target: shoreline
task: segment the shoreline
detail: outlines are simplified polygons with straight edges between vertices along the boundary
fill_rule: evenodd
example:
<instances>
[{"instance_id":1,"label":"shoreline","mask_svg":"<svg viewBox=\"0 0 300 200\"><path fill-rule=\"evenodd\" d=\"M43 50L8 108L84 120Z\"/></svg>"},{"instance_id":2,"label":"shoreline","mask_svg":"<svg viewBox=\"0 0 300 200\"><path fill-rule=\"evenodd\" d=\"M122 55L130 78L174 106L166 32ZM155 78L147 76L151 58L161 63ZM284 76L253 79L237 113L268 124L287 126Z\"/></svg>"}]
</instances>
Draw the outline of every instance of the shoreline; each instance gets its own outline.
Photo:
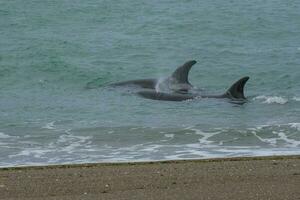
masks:
<instances>
[{"instance_id":1,"label":"shoreline","mask_svg":"<svg viewBox=\"0 0 300 200\"><path fill-rule=\"evenodd\" d=\"M0 171L3 170L11 170L26 169L24 170L31 169L61 168L94 167L108 166L125 165L139 165L162 164L182 163L187 162L195 162L200 163L213 162L236 161L244 161L249 160L247 161L256 160L272 160L295 159L300 159L300 155L273 155L271 156L251 156L225 157L215 158L193 159L189 159L169 160L165 160L143 161L128 161L104 162L100 162L78 163L63 163L65 164L34 165L7 166L3 167L0 166Z\"/></svg>"},{"instance_id":2,"label":"shoreline","mask_svg":"<svg viewBox=\"0 0 300 200\"><path fill-rule=\"evenodd\" d=\"M224 200L229 199L291 199L295 200L300 199L300 155L292 155L290 156L235 157L227 158L201 159L195 160L179 160L144 162L99 163L34 166L29 166L0 168L0 189L1 199L26 199L43 199L47 200L58 199L66 200L89 199L171 199L220 199Z\"/></svg>"}]
</instances>

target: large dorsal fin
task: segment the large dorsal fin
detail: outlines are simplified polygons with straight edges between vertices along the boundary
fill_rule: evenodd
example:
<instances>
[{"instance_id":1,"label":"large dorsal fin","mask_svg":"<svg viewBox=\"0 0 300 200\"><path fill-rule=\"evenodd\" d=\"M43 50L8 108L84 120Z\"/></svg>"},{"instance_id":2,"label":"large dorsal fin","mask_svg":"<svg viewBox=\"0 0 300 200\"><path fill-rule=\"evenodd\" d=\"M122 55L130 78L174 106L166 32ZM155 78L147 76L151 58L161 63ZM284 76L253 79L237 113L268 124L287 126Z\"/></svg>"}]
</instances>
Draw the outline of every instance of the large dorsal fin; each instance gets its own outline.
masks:
<instances>
[{"instance_id":1,"label":"large dorsal fin","mask_svg":"<svg viewBox=\"0 0 300 200\"><path fill-rule=\"evenodd\" d=\"M245 99L244 92L244 87L246 83L249 79L249 77L247 76L245 77L244 77L235 82L227 91L224 95L225 96L228 98L235 99Z\"/></svg>"},{"instance_id":2,"label":"large dorsal fin","mask_svg":"<svg viewBox=\"0 0 300 200\"><path fill-rule=\"evenodd\" d=\"M188 61L181 66L176 69L172 74L171 77L176 80L177 83L188 83L189 85L188 76L189 72L191 68L195 63L196 65L196 61L194 60L190 60L192 61Z\"/></svg>"}]
</instances>

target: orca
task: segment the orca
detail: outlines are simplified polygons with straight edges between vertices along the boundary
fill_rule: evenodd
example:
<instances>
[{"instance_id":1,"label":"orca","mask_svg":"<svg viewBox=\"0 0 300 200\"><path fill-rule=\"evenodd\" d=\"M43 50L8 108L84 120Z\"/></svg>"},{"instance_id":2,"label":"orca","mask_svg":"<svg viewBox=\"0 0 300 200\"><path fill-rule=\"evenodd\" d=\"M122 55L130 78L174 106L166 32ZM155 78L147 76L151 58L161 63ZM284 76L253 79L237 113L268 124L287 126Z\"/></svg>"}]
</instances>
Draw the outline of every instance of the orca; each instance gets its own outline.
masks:
<instances>
[{"instance_id":1,"label":"orca","mask_svg":"<svg viewBox=\"0 0 300 200\"><path fill-rule=\"evenodd\" d=\"M152 78L146 79L141 79L125 81L109 84L109 86L117 87L119 86L136 87L144 89L150 89L154 90L158 92L171 92L186 93L193 88L195 88L190 83L188 79L189 72L194 64L196 64L196 60L190 60L185 63L177 68L170 76L166 78L156 79Z\"/></svg>"},{"instance_id":2,"label":"orca","mask_svg":"<svg viewBox=\"0 0 300 200\"><path fill-rule=\"evenodd\" d=\"M247 99L244 95L244 87L249 78L248 76L242 78L237 81L224 93L220 95L201 94L192 94L186 93L188 94L172 93L158 92L154 90L148 90L138 91L137 94L138 95L144 98L155 100L172 101L183 101L192 99L209 98L224 98L229 99L235 101L244 101Z\"/></svg>"},{"instance_id":3,"label":"orca","mask_svg":"<svg viewBox=\"0 0 300 200\"><path fill-rule=\"evenodd\" d=\"M213 94L209 94L205 93L200 89L195 88L189 81L188 76L192 66L196 64L196 60L190 60L185 63L177 68L169 77L161 79L156 79L152 78L146 79L140 79L125 81L110 84L107 86L116 87L128 87L138 89L132 91L141 97L154 100L171 101L183 101L187 100L205 98L230 99L234 104L235 100L238 103L242 102L246 102L246 98L244 94L244 87L249 78L248 76L243 77L234 83L225 93L217 95Z\"/></svg>"}]
</instances>

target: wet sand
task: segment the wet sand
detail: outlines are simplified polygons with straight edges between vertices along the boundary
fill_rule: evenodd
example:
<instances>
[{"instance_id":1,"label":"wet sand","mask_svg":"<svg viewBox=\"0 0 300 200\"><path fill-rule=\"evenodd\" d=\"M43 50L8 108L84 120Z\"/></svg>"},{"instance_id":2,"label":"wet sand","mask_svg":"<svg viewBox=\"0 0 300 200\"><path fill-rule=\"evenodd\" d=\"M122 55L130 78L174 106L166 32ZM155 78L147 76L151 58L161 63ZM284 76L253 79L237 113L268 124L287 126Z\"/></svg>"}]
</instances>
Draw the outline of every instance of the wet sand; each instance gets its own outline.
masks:
<instances>
[{"instance_id":1,"label":"wet sand","mask_svg":"<svg viewBox=\"0 0 300 200\"><path fill-rule=\"evenodd\" d=\"M197 199L220 199L224 200L247 199L255 199L270 200L283 199L300 200L300 156L280 156L276 157L262 157L218 159L201 160L154 162L110 164L95 164L63 165L39 167L30 167L4 168L0 169L0 199L18 199L23 200L32 199L55 200L53 199L65 200L102 199L115 200L120 199L137 200L151 199L155 200L160 199L168 200Z\"/></svg>"}]
</instances>

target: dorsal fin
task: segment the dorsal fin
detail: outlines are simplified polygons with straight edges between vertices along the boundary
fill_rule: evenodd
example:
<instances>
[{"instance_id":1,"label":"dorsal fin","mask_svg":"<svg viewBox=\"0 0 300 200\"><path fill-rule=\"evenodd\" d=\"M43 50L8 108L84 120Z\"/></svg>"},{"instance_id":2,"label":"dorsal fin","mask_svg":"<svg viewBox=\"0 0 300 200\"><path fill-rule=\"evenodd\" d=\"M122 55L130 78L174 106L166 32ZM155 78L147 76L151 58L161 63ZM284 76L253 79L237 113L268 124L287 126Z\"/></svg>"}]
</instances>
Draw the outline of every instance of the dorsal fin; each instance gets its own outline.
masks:
<instances>
[{"instance_id":1,"label":"dorsal fin","mask_svg":"<svg viewBox=\"0 0 300 200\"><path fill-rule=\"evenodd\" d=\"M192 61L188 61L181 66L176 69L172 74L171 77L177 81L177 83L188 83L189 85L188 76L189 72L191 68L195 63L196 65L196 61L194 60L190 60Z\"/></svg>"},{"instance_id":2,"label":"dorsal fin","mask_svg":"<svg viewBox=\"0 0 300 200\"><path fill-rule=\"evenodd\" d=\"M249 77L247 76L245 77L244 77L235 82L227 91L224 95L225 97L233 99L246 99L244 95L244 87L246 83L249 79Z\"/></svg>"}]
</instances>

